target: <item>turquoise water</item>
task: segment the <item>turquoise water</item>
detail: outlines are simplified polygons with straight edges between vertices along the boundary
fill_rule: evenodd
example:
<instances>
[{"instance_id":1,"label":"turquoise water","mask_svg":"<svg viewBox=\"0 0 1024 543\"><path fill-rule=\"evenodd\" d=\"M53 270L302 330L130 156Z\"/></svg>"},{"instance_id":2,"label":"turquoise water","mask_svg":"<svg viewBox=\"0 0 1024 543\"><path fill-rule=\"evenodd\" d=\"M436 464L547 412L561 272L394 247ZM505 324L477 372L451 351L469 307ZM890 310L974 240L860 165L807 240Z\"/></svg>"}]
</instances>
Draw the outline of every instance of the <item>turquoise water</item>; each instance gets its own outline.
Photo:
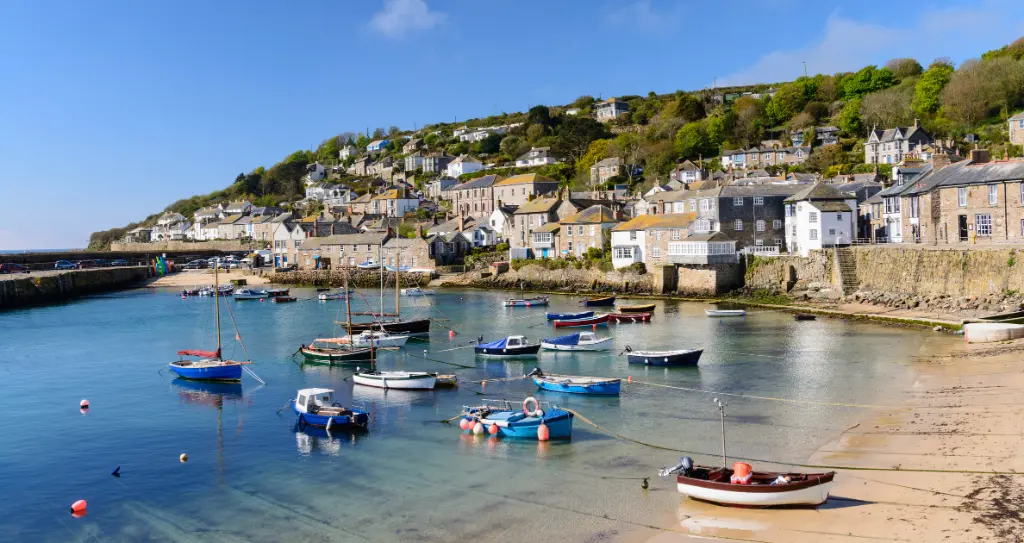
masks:
<instances>
[{"instance_id":1,"label":"turquoise water","mask_svg":"<svg viewBox=\"0 0 1024 543\"><path fill-rule=\"evenodd\" d=\"M598 333L616 337L613 353L542 353L537 361L484 361L460 346L482 334L488 341L513 332L535 339L557 335L547 324L542 309L502 309L503 292L442 291L433 300L403 301L403 314L442 318L429 340L383 356L378 367L455 372L463 382L522 375L537 365L550 372L635 378L617 399L542 394L522 380L425 392L352 390L350 368L303 365L292 354L302 342L338 333L332 322L343 319L344 302L316 302L312 290L295 289L299 303L279 304L227 300L264 387L247 376L240 386L188 388L165 369L180 348L214 348L212 298L182 299L173 291L138 290L78 300L64 305L0 313L0 484L0 539L7 541L486 541L615 538L650 525L664 525L682 501L670 482L652 478L650 490L642 491L637 480L675 462L679 454L614 439L577 420L571 442L539 444L470 436L438 422L487 397L519 401L530 395L571 408L604 427L645 442L715 455L720 451L719 418L709 395L648 386L639 381L726 392L814 401L870 403L890 396L910 379L907 364L927 333L835 320L796 323L789 314L754 310L743 319L709 319L700 304L659 300L654 323L613 326ZM864 410L730 397L728 409L729 454L798 462L865 415ZM371 429L363 434L297 432L293 413L279 410L301 387L333 387L339 400L363 402L374 411ZM617 354L627 343L635 348L705 347L699 368L652 369L628 365ZM225 356L245 359L225 311ZM554 297L551 311L579 310L578 298ZM88 499L88 515L74 519L67 507L77 499ZM92 403L89 412L81 415L77 403L85 397ZM427 357L469 367L463 368L422 359ZM716 456L697 456L697 461L716 462ZM440 324L457 330L454 340ZM121 465L120 479L109 473Z\"/></svg>"}]
</instances>

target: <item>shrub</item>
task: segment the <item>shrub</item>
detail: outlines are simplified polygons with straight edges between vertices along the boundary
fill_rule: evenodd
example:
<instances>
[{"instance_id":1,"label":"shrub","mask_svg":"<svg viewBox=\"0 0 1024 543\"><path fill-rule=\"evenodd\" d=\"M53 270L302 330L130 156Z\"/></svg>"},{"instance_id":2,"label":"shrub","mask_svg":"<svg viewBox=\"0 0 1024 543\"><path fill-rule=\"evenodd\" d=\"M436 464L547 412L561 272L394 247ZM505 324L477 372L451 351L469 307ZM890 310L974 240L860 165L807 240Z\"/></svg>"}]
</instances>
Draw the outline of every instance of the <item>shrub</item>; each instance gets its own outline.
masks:
<instances>
[{"instance_id":1,"label":"shrub","mask_svg":"<svg viewBox=\"0 0 1024 543\"><path fill-rule=\"evenodd\" d=\"M598 263L598 269L603 272L609 272L614 271L614 267L611 261L606 261L602 260L602 261Z\"/></svg>"},{"instance_id":2,"label":"shrub","mask_svg":"<svg viewBox=\"0 0 1024 543\"><path fill-rule=\"evenodd\" d=\"M601 260L603 256L604 252L601 248L592 247L587 249L586 257L590 260Z\"/></svg>"},{"instance_id":3,"label":"shrub","mask_svg":"<svg viewBox=\"0 0 1024 543\"><path fill-rule=\"evenodd\" d=\"M632 272L641 275L646 274L647 272L645 264L642 262L636 262L631 264L628 269Z\"/></svg>"},{"instance_id":4,"label":"shrub","mask_svg":"<svg viewBox=\"0 0 1024 543\"><path fill-rule=\"evenodd\" d=\"M523 267L531 263L532 261L524 259L514 259L510 262L510 266L513 270L518 271Z\"/></svg>"},{"instance_id":5,"label":"shrub","mask_svg":"<svg viewBox=\"0 0 1024 543\"><path fill-rule=\"evenodd\" d=\"M508 251L510 247L509 243L505 242L504 242L497 244L496 249L497 251L502 252Z\"/></svg>"}]
</instances>

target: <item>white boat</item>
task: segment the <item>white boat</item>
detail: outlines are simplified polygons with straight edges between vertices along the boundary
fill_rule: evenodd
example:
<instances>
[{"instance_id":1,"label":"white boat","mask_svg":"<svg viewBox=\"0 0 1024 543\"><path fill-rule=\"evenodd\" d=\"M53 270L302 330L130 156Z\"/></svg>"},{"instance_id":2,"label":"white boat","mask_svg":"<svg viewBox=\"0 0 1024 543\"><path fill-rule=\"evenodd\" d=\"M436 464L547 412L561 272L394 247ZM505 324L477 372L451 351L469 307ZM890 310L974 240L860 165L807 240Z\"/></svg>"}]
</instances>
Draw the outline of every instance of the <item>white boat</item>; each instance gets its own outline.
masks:
<instances>
[{"instance_id":1,"label":"white boat","mask_svg":"<svg viewBox=\"0 0 1024 543\"><path fill-rule=\"evenodd\" d=\"M340 300L347 299L348 295L343 292L334 293L330 292L322 292L318 294L318 300L323 301L336 300Z\"/></svg>"},{"instance_id":2,"label":"white boat","mask_svg":"<svg viewBox=\"0 0 1024 543\"><path fill-rule=\"evenodd\" d=\"M435 291L431 290L424 289L417 287L411 288L405 288L401 289L401 294L408 296L431 296L435 294Z\"/></svg>"},{"instance_id":3,"label":"white boat","mask_svg":"<svg viewBox=\"0 0 1024 543\"><path fill-rule=\"evenodd\" d=\"M373 269L378 269L381 267L380 264L372 261L367 261L358 264L357 267L360 269L368 270Z\"/></svg>"},{"instance_id":4,"label":"white boat","mask_svg":"<svg viewBox=\"0 0 1024 543\"><path fill-rule=\"evenodd\" d=\"M707 316L712 317L741 317L746 315L746 311L741 309L728 310L720 309L706 309L705 312Z\"/></svg>"},{"instance_id":5,"label":"white boat","mask_svg":"<svg viewBox=\"0 0 1024 543\"><path fill-rule=\"evenodd\" d=\"M612 337L600 337L593 332L588 331L555 338L543 339L541 344L543 348L547 350L570 351L606 351L611 349L612 341Z\"/></svg>"},{"instance_id":6,"label":"white boat","mask_svg":"<svg viewBox=\"0 0 1024 543\"><path fill-rule=\"evenodd\" d=\"M748 464L737 462L733 469L699 466L694 466L689 458L683 458L678 466L661 470L659 474L663 476L677 475L677 487L680 492L693 499L727 505L762 507L803 505L816 506L827 502L836 472L816 473L795 473L755 472ZM737 465L745 467L745 474L741 475L736 469Z\"/></svg>"},{"instance_id":7,"label":"white boat","mask_svg":"<svg viewBox=\"0 0 1024 543\"><path fill-rule=\"evenodd\" d=\"M267 292L263 290L245 289L241 289L233 292L233 297L237 300L264 299L268 296Z\"/></svg>"},{"instance_id":8,"label":"white boat","mask_svg":"<svg viewBox=\"0 0 1024 543\"><path fill-rule=\"evenodd\" d=\"M410 336L398 335L391 335L386 332L365 330L357 335L349 335L339 338L338 342L342 344L350 344L357 347L368 347L372 345L376 347L401 347L407 342Z\"/></svg>"},{"instance_id":9,"label":"white boat","mask_svg":"<svg viewBox=\"0 0 1024 543\"><path fill-rule=\"evenodd\" d=\"M386 371L379 371L375 372L363 372L354 374L352 378L355 384L387 389L424 390L434 389L437 382L436 374L424 372Z\"/></svg>"}]
</instances>

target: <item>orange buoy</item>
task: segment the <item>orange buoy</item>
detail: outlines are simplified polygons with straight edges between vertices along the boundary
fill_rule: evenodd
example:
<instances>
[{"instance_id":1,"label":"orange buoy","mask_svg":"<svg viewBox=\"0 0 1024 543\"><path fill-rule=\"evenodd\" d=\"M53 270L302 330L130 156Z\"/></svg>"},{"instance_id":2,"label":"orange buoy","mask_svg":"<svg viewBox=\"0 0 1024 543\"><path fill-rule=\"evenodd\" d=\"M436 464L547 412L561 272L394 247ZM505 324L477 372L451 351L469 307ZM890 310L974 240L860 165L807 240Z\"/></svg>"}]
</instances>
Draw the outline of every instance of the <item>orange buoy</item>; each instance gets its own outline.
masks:
<instances>
[{"instance_id":1,"label":"orange buoy","mask_svg":"<svg viewBox=\"0 0 1024 543\"><path fill-rule=\"evenodd\" d=\"M454 338L455 336L456 335L454 330L449 330L449 335L448 333L449 338Z\"/></svg>"},{"instance_id":2,"label":"orange buoy","mask_svg":"<svg viewBox=\"0 0 1024 543\"><path fill-rule=\"evenodd\" d=\"M77 515L82 515L86 512L87 506L87 500L78 500L71 505L69 509L70 512Z\"/></svg>"},{"instance_id":3,"label":"orange buoy","mask_svg":"<svg viewBox=\"0 0 1024 543\"><path fill-rule=\"evenodd\" d=\"M183 463L187 462L188 458L188 455L185 453L181 453L179 457L180 462Z\"/></svg>"},{"instance_id":4,"label":"orange buoy","mask_svg":"<svg viewBox=\"0 0 1024 543\"><path fill-rule=\"evenodd\" d=\"M492 435L496 435L497 434L499 429L497 424L491 424L488 428L488 432Z\"/></svg>"},{"instance_id":5,"label":"orange buoy","mask_svg":"<svg viewBox=\"0 0 1024 543\"><path fill-rule=\"evenodd\" d=\"M85 399L84 399L80 401L80 408L84 409L88 409L90 406L89 401Z\"/></svg>"},{"instance_id":6,"label":"orange buoy","mask_svg":"<svg viewBox=\"0 0 1024 543\"><path fill-rule=\"evenodd\" d=\"M733 474L730 479L730 482L734 484L749 484L752 478L753 474L751 465L745 462L735 462L733 465Z\"/></svg>"},{"instance_id":7,"label":"orange buoy","mask_svg":"<svg viewBox=\"0 0 1024 543\"><path fill-rule=\"evenodd\" d=\"M460 422L460 428L465 431L466 430L470 430L471 428L471 423L468 419L464 418L462 418Z\"/></svg>"},{"instance_id":8,"label":"orange buoy","mask_svg":"<svg viewBox=\"0 0 1024 543\"><path fill-rule=\"evenodd\" d=\"M484 388L486 387L487 380L483 380L481 383L481 387Z\"/></svg>"},{"instance_id":9,"label":"orange buoy","mask_svg":"<svg viewBox=\"0 0 1024 543\"><path fill-rule=\"evenodd\" d=\"M547 425L542 423L538 428L537 432L538 440L541 441L548 441L550 434L549 427L548 429Z\"/></svg>"},{"instance_id":10,"label":"orange buoy","mask_svg":"<svg viewBox=\"0 0 1024 543\"><path fill-rule=\"evenodd\" d=\"M632 376L628 376L627 381L627 382L632 383L633 380Z\"/></svg>"},{"instance_id":11,"label":"orange buoy","mask_svg":"<svg viewBox=\"0 0 1024 543\"><path fill-rule=\"evenodd\" d=\"M472 430L475 435L479 435L483 434L484 428L483 429L483 424L479 422L476 422L473 426Z\"/></svg>"}]
</instances>

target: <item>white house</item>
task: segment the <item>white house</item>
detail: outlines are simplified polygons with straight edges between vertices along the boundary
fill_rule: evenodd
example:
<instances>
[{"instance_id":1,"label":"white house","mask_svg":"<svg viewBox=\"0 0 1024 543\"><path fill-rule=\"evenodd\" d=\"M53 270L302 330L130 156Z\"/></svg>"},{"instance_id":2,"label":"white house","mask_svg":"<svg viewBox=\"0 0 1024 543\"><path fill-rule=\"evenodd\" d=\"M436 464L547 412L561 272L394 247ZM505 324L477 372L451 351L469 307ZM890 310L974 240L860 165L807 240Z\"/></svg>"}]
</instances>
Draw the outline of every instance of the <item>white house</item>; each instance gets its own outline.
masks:
<instances>
[{"instance_id":1,"label":"white house","mask_svg":"<svg viewBox=\"0 0 1024 543\"><path fill-rule=\"evenodd\" d=\"M612 227L611 233L612 266L617 269L629 266L637 262L644 262L645 230L648 221L642 216Z\"/></svg>"},{"instance_id":2,"label":"white house","mask_svg":"<svg viewBox=\"0 0 1024 543\"><path fill-rule=\"evenodd\" d=\"M476 159L468 155L463 155L450 162L447 167L446 172L447 177L456 178L463 174L475 172L483 169L483 164Z\"/></svg>"},{"instance_id":3,"label":"white house","mask_svg":"<svg viewBox=\"0 0 1024 543\"><path fill-rule=\"evenodd\" d=\"M307 173L303 179L306 185L314 184L324 179L327 173L323 165L316 163L306 165Z\"/></svg>"},{"instance_id":4,"label":"white house","mask_svg":"<svg viewBox=\"0 0 1024 543\"><path fill-rule=\"evenodd\" d=\"M460 141L471 143L481 141L493 134L502 135L506 133L506 128L502 127L488 127L466 132L458 135Z\"/></svg>"},{"instance_id":5,"label":"white house","mask_svg":"<svg viewBox=\"0 0 1024 543\"><path fill-rule=\"evenodd\" d=\"M218 205L216 206L210 206L199 209L193 215L194 223L200 224L204 224L215 221L223 217L223 206Z\"/></svg>"},{"instance_id":6,"label":"white house","mask_svg":"<svg viewBox=\"0 0 1024 543\"><path fill-rule=\"evenodd\" d=\"M339 152L339 158L342 160L346 159L357 154L357 150L355 146L351 145L345 145Z\"/></svg>"},{"instance_id":7,"label":"white house","mask_svg":"<svg viewBox=\"0 0 1024 543\"><path fill-rule=\"evenodd\" d=\"M306 199L319 201L329 206L334 205L346 205L350 200L350 191L348 187L340 184L317 183L306 187L305 191Z\"/></svg>"},{"instance_id":8,"label":"white house","mask_svg":"<svg viewBox=\"0 0 1024 543\"><path fill-rule=\"evenodd\" d=\"M391 217L404 217L406 214L414 212L419 208L419 198L409 196L405 189L393 188L371 198L369 213L380 214Z\"/></svg>"},{"instance_id":9,"label":"white house","mask_svg":"<svg viewBox=\"0 0 1024 543\"><path fill-rule=\"evenodd\" d=\"M244 201L229 202L223 209L223 215L230 215L241 214L250 212L253 206L250 201L242 200Z\"/></svg>"},{"instance_id":10,"label":"white house","mask_svg":"<svg viewBox=\"0 0 1024 543\"><path fill-rule=\"evenodd\" d=\"M549 147L541 147L537 148L533 148L516 159L516 167L529 167L540 166L558 163L560 161L551 152Z\"/></svg>"},{"instance_id":11,"label":"white house","mask_svg":"<svg viewBox=\"0 0 1024 543\"><path fill-rule=\"evenodd\" d=\"M857 203L855 195L842 192L829 185L818 183L798 192L785 200L785 218L786 244L790 252L806 257L810 251L838 245L849 245L856 233L857 221L856 213Z\"/></svg>"},{"instance_id":12,"label":"white house","mask_svg":"<svg viewBox=\"0 0 1024 543\"><path fill-rule=\"evenodd\" d=\"M603 122L607 122L615 119L621 114L629 111L628 103L612 98L606 101L598 103L595 107L595 111L597 120Z\"/></svg>"},{"instance_id":13,"label":"white house","mask_svg":"<svg viewBox=\"0 0 1024 543\"><path fill-rule=\"evenodd\" d=\"M511 210L496 206L492 212L488 219L488 223L495 233L498 239L506 239L508 234L512 233L513 227L513 222L514 218Z\"/></svg>"}]
</instances>

